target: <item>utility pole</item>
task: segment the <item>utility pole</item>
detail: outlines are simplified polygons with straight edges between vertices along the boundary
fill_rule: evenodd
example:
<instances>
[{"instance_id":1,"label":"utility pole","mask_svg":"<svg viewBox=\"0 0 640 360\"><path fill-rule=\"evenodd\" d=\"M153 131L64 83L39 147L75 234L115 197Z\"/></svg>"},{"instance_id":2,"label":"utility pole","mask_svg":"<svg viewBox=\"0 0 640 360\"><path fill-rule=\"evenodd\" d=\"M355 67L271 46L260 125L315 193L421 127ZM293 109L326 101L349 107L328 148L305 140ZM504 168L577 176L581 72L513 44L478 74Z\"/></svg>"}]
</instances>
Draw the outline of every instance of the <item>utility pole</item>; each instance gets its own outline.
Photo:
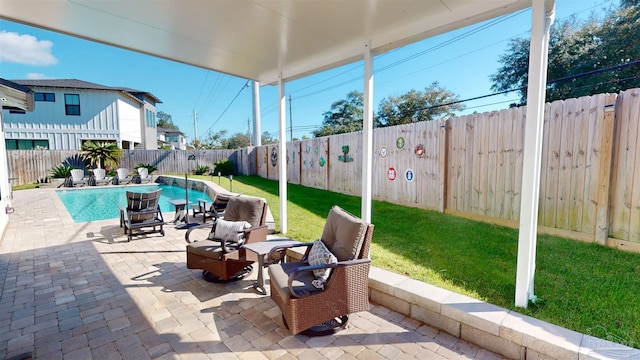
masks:
<instances>
[{"instance_id":1,"label":"utility pole","mask_svg":"<svg viewBox=\"0 0 640 360\"><path fill-rule=\"evenodd\" d=\"M250 122L250 118L248 118L247 121L248 130L247 134L249 138L250 143L249 146L252 146L252 140L251 131Z\"/></svg>"},{"instance_id":2,"label":"utility pole","mask_svg":"<svg viewBox=\"0 0 640 360\"><path fill-rule=\"evenodd\" d=\"M197 111L193 110L194 132L194 140L197 140L198 137L197 132L197 119L196 112Z\"/></svg>"},{"instance_id":3,"label":"utility pole","mask_svg":"<svg viewBox=\"0 0 640 360\"><path fill-rule=\"evenodd\" d=\"M290 122L290 141L292 141L293 137L292 117L292 102L291 93L289 96L289 108L290 116L289 114Z\"/></svg>"}]
</instances>

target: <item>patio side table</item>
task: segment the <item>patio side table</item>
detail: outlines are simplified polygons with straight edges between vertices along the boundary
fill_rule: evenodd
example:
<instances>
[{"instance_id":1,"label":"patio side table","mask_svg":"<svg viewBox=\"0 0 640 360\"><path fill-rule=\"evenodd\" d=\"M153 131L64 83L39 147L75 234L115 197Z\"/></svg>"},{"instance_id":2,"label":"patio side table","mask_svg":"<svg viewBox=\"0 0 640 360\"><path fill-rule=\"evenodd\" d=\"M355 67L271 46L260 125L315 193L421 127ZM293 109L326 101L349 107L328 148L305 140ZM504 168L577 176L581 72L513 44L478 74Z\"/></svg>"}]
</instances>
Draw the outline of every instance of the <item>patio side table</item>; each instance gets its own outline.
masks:
<instances>
[{"instance_id":1,"label":"patio side table","mask_svg":"<svg viewBox=\"0 0 640 360\"><path fill-rule=\"evenodd\" d=\"M263 295L267 294L264 284L263 268L270 263L268 261L265 265L265 257L275 248L283 246L289 246L301 243L298 241L287 238L278 238L276 239L272 239L262 242L249 243L243 246L243 248L256 254L258 259L258 277L256 281L253 285L253 288L258 292Z\"/></svg>"},{"instance_id":2,"label":"patio side table","mask_svg":"<svg viewBox=\"0 0 640 360\"><path fill-rule=\"evenodd\" d=\"M190 201L188 205L185 199L175 199L167 201L171 204L175 206L175 213L174 220L171 222L175 224L180 221L185 221L186 223L186 212L188 212L189 211L188 206L194 204L192 203Z\"/></svg>"}]
</instances>

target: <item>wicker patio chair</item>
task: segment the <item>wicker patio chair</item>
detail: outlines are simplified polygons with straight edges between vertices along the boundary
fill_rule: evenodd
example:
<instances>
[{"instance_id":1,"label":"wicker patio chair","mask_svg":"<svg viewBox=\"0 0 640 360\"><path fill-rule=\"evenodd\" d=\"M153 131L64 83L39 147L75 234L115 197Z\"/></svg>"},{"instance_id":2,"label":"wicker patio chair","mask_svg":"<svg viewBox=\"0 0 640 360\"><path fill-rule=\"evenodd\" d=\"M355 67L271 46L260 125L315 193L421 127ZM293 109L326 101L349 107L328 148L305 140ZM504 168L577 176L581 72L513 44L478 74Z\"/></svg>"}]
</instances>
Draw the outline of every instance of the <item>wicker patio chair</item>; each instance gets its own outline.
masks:
<instances>
[{"instance_id":1,"label":"wicker patio chair","mask_svg":"<svg viewBox=\"0 0 640 360\"><path fill-rule=\"evenodd\" d=\"M293 335L300 333L310 336L328 335L346 326L348 314L369 310L368 291L368 277L370 265L369 252L374 226L365 222L335 205L329 213L321 238L312 243L303 243L295 246L307 246L303 260L299 262L290 262L271 264L268 269L270 281L270 296L282 311L283 323ZM282 254L283 248L275 248L269 256L276 259Z\"/></svg>"},{"instance_id":2,"label":"wicker patio chair","mask_svg":"<svg viewBox=\"0 0 640 360\"><path fill-rule=\"evenodd\" d=\"M190 228L185 235L187 255L187 269L203 269L203 279L212 282L223 282L241 279L251 271L253 262L258 259L248 259L246 250L242 246L247 243L265 241L267 233L266 218L268 205L264 199L252 197L231 197L226 207L224 219L217 219L211 224L203 224ZM201 231L206 228L210 231ZM199 241L194 239L200 237Z\"/></svg>"},{"instance_id":3,"label":"wicker patio chair","mask_svg":"<svg viewBox=\"0 0 640 360\"><path fill-rule=\"evenodd\" d=\"M121 224L124 228L124 232L128 237L128 242L133 238L134 231L138 234L146 234L158 232L163 236L165 235L163 228L164 222L161 210L159 204L159 200L162 189L147 193L126 192L127 202L127 207L120 206ZM151 228L151 230L143 230L147 228Z\"/></svg>"}]
</instances>

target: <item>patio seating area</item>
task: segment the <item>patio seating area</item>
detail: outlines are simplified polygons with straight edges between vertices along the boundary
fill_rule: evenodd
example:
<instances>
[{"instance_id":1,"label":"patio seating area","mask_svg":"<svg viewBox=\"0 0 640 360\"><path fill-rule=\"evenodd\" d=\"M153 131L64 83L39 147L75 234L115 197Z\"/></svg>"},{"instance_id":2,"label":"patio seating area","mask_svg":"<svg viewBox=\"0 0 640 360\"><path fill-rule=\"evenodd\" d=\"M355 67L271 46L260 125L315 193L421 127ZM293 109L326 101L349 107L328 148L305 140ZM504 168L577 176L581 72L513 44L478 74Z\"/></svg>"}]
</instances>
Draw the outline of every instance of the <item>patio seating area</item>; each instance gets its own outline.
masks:
<instances>
[{"instance_id":1,"label":"patio seating area","mask_svg":"<svg viewBox=\"0 0 640 360\"><path fill-rule=\"evenodd\" d=\"M184 231L165 225L166 235L152 234L136 237L128 243L117 219L75 224L52 188L14 192L14 212L0 243L0 272L3 286L0 302L0 357L8 359L29 352L37 359L203 359L207 358L242 359L309 358L350 359L501 359L498 355L372 302L371 311L353 314L346 329L331 336L311 338L301 335L292 336L282 324L280 310L270 297L258 294L252 286L257 276L256 270L240 281L222 284L209 283L203 280L200 272L186 269Z\"/></svg>"}]
</instances>

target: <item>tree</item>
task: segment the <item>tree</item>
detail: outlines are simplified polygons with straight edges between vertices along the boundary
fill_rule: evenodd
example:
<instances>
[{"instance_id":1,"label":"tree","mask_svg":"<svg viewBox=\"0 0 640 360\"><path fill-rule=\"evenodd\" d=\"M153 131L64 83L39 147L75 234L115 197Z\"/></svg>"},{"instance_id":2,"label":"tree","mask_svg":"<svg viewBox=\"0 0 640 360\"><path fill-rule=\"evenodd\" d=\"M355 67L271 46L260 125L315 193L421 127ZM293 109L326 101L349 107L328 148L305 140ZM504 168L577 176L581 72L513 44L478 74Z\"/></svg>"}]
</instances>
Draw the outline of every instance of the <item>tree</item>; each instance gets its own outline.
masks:
<instances>
[{"instance_id":1,"label":"tree","mask_svg":"<svg viewBox=\"0 0 640 360\"><path fill-rule=\"evenodd\" d=\"M210 134L200 140L197 139L192 141L190 145L196 149L227 149L228 140L226 138L227 130L221 130L215 133Z\"/></svg>"},{"instance_id":2,"label":"tree","mask_svg":"<svg viewBox=\"0 0 640 360\"><path fill-rule=\"evenodd\" d=\"M626 6L608 11L609 15L599 21L593 17L581 25L573 18L559 22L553 26L550 33L548 71L547 101L608 92L616 92L633 87L640 86L640 80L637 75L639 66L634 60L640 59L640 43L629 40L635 38L640 29L640 9L637 5L638 1L626 1ZM518 38L511 41L506 52L498 58L502 66L491 77L493 91L517 90L520 95L520 105L526 104L526 88L528 80L529 39Z\"/></svg>"},{"instance_id":3,"label":"tree","mask_svg":"<svg viewBox=\"0 0 640 360\"><path fill-rule=\"evenodd\" d=\"M250 145L250 138L246 133L242 133L238 132L230 137L226 142L226 149L238 149L242 148L247 147Z\"/></svg>"},{"instance_id":4,"label":"tree","mask_svg":"<svg viewBox=\"0 0 640 360\"><path fill-rule=\"evenodd\" d=\"M82 145L81 153L82 158L88 161L92 165L98 168L103 168L110 165L117 166L122 156L122 153L115 143L109 142L87 142Z\"/></svg>"},{"instance_id":5,"label":"tree","mask_svg":"<svg viewBox=\"0 0 640 360\"><path fill-rule=\"evenodd\" d=\"M261 142L263 145L272 144L278 143L278 139L268 131L266 131L262 133L261 138Z\"/></svg>"},{"instance_id":6,"label":"tree","mask_svg":"<svg viewBox=\"0 0 640 360\"><path fill-rule=\"evenodd\" d=\"M464 109L464 105L455 102L460 101L459 96L447 90L439 85L438 82L434 82L423 91L412 90L400 96L390 96L382 100L379 106L377 117L382 126L388 126L440 119L454 116L456 111Z\"/></svg>"},{"instance_id":7,"label":"tree","mask_svg":"<svg viewBox=\"0 0 640 360\"><path fill-rule=\"evenodd\" d=\"M362 130L363 112L363 105L364 97L363 93L353 91L348 93L346 99L340 100L332 103L331 110L324 113L323 125L320 129L312 131L313 137L318 137L351 132Z\"/></svg>"},{"instance_id":8,"label":"tree","mask_svg":"<svg viewBox=\"0 0 640 360\"><path fill-rule=\"evenodd\" d=\"M158 111L156 115L157 120L158 118L157 125L159 127L178 130L179 130L178 126L173 123L171 115L166 113L162 111Z\"/></svg>"},{"instance_id":9,"label":"tree","mask_svg":"<svg viewBox=\"0 0 640 360\"><path fill-rule=\"evenodd\" d=\"M210 147L208 147L208 144L197 139L195 139L189 144L187 144L187 149L191 150L195 149L196 150L206 149L210 149Z\"/></svg>"}]
</instances>

